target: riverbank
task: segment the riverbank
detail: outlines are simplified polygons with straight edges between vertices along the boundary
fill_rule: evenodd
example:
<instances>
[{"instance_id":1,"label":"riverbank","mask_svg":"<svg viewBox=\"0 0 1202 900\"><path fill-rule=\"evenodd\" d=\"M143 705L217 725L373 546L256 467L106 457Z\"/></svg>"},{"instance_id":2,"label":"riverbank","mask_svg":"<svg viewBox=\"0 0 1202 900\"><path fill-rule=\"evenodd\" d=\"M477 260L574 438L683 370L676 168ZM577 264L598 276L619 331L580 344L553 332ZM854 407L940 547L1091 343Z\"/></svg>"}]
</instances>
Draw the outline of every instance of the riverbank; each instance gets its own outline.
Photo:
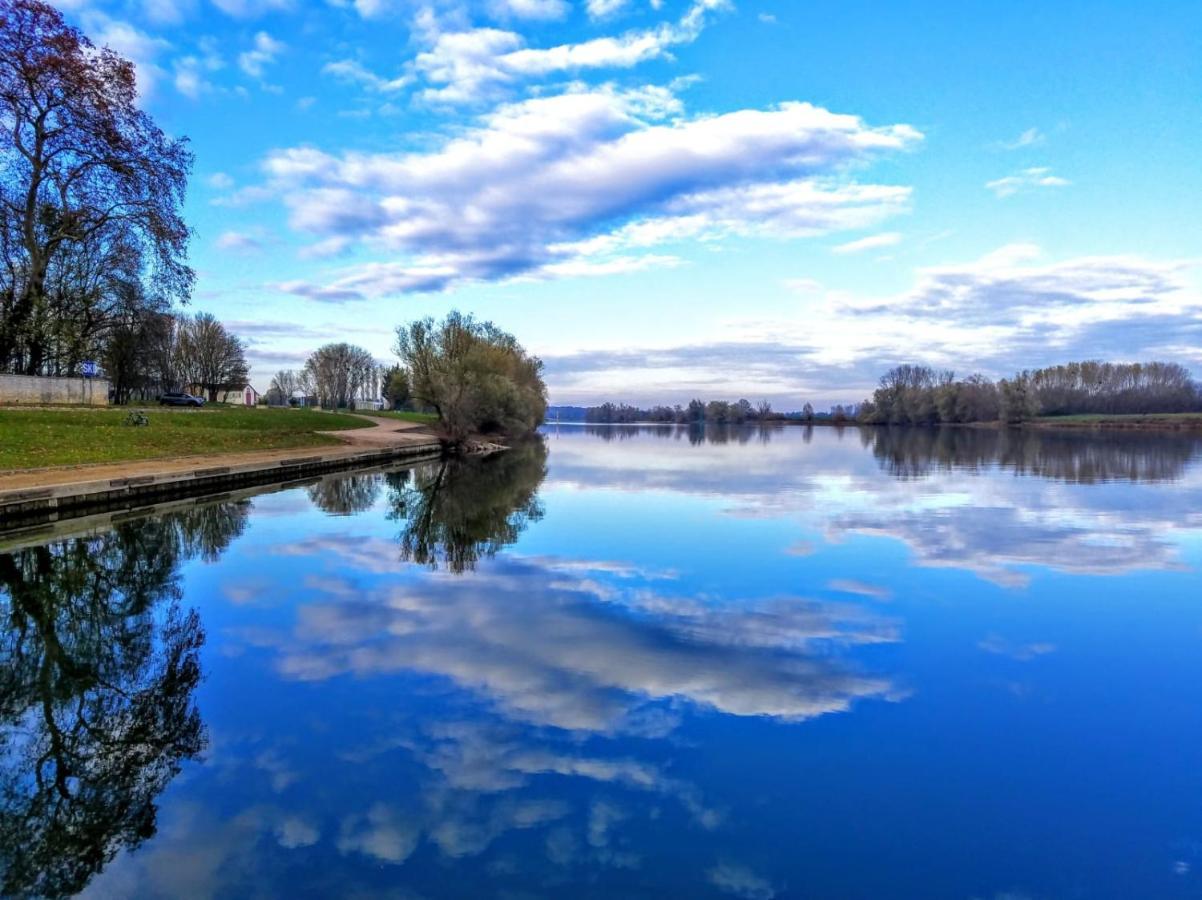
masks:
<instances>
[{"instance_id":1,"label":"riverbank","mask_svg":"<svg viewBox=\"0 0 1202 900\"><path fill-rule=\"evenodd\" d=\"M1119 429L1155 431L1202 431L1202 413L1167 413L1163 414L1102 415L1080 415L1039 417L1026 424L1031 427L1050 428Z\"/></svg>"},{"instance_id":2,"label":"riverbank","mask_svg":"<svg viewBox=\"0 0 1202 900\"><path fill-rule=\"evenodd\" d=\"M1028 421L1009 424L1002 422L939 422L928 425L935 428L1047 428L1118 429L1149 431L1202 431L1202 412L1155 412L1118 416L1094 415L1070 416L1041 416ZM830 428L845 428L851 425L864 425L869 428L915 428L915 424L891 425L881 422L866 423L853 421L845 422L835 422L831 419L817 419L813 422L804 422L792 419L782 424L797 425L812 425ZM916 428L929 428L926 424Z\"/></svg>"},{"instance_id":3,"label":"riverbank","mask_svg":"<svg viewBox=\"0 0 1202 900\"><path fill-rule=\"evenodd\" d=\"M338 446L341 442L336 433L372 428L375 423L366 417L309 410L234 408L177 409L156 407L108 409L0 408L0 473L27 469L114 463L191 456ZM142 415L146 424L131 424Z\"/></svg>"},{"instance_id":4,"label":"riverbank","mask_svg":"<svg viewBox=\"0 0 1202 900\"><path fill-rule=\"evenodd\" d=\"M160 499L209 493L229 487L291 480L325 472L442 452L437 436L420 425L381 417L311 413L321 425L336 419L357 420L345 430L292 432L293 437L301 435L320 440L320 445L287 446L265 451L233 453L187 454L113 463L16 469L0 473L0 526L31 518L50 519L62 513L95 507L123 507ZM265 415L271 412L248 410L249 415ZM297 414L293 411L278 411L283 417ZM102 415L94 412L81 412L81 416ZM336 428L347 423L336 421Z\"/></svg>"}]
</instances>

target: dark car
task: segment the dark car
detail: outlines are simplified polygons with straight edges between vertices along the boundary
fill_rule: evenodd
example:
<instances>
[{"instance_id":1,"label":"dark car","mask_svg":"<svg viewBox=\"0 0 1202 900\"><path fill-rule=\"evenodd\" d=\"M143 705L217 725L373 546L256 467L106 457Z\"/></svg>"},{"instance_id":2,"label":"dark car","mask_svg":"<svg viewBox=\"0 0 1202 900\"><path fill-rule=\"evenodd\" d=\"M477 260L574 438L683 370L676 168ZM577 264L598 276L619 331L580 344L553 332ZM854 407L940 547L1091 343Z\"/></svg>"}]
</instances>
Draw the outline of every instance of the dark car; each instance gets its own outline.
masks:
<instances>
[{"instance_id":1,"label":"dark car","mask_svg":"<svg viewBox=\"0 0 1202 900\"><path fill-rule=\"evenodd\" d=\"M167 392L159 397L159 404L164 406L202 407L206 401L202 397L194 396L184 392Z\"/></svg>"}]
</instances>

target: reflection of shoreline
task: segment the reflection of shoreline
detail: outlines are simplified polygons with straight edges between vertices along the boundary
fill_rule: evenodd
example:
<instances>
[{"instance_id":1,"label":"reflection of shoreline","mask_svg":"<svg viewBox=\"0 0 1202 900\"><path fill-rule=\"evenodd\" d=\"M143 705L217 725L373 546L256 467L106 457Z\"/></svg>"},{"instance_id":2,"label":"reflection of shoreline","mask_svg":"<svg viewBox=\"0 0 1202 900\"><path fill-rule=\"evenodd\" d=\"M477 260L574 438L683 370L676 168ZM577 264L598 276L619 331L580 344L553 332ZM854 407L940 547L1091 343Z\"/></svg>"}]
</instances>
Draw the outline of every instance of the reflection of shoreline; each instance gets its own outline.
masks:
<instances>
[{"instance_id":1,"label":"reflection of shoreline","mask_svg":"<svg viewBox=\"0 0 1202 900\"><path fill-rule=\"evenodd\" d=\"M872 452L887 474L903 479L924 478L938 471L979 471L996 468L1055 481L1078 484L1092 484L1111 481L1150 483L1181 480L1190 464L1202 457L1202 434L1180 431L1113 430L1101 434L1087 429L1005 428L954 425L929 427L897 426L823 425L823 431L842 441L851 435ZM758 443L766 445L784 433L800 432L803 443L810 444L818 426L798 425L786 429L784 425L700 426L575 423L547 427L551 436L588 435L609 443L652 437L691 446Z\"/></svg>"},{"instance_id":2,"label":"reflection of shoreline","mask_svg":"<svg viewBox=\"0 0 1202 900\"><path fill-rule=\"evenodd\" d=\"M1092 484L1111 481L1150 483L1180 480L1190 464L1202 457L1202 435L1114 431L1103 436L1079 430L977 428L973 427L897 428L879 426L866 429L873 453L886 472L898 478L924 478L937 471L976 470L994 466L1018 474L1074 484Z\"/></svg>"},{"instance_id":3,"label":"reflection of shoreline","mask_svg":"<svg viewBox=\"0 0 1202 900\"><path fill-rule=\"evenodd\" d=\"M756 441L767 444L775 434L783 430L784 423L707 424L701 425L693 424L649 423L644 424L622 423L581 423L549 423L540 430L544 433L553 436L561 434L561 429L571 433L583 433L598 437L605 442L624 441L642 435L648 435L667 440L687 441L690 445L731 443L743 445Z\"/></svg>"}]
</instances>

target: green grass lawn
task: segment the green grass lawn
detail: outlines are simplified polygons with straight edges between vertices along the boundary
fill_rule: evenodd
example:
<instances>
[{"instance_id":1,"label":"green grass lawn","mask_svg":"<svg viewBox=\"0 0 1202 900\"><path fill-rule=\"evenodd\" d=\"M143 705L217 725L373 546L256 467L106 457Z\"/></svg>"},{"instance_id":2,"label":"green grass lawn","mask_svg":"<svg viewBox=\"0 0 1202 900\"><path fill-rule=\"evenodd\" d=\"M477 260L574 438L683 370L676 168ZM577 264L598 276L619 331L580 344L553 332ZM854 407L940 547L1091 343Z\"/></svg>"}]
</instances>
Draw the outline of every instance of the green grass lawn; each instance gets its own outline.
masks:
<instances>
[{"instance_id":1,"label":"green grass lawn","mask_svg":"<svg viewBox=\"0 0 1202 900\"><path fill-rule=\"evenodd\" d=\"M131 408L38 410L0 409L0 471L41 467L116 462L156 458L323 446L338 443L337 439L314 432L370 427L371 423L359 417L317 411L230 407L215 409L145 409L150 425L141 428L122 425Z\"/></svg>"},{"instance_id":2,"label":"green grass lawn","mask_svg":"<svg viewBox=\"0 0 1202 900\"><path fill-rule=\"evenodd\" d=\"M438 423L438 416L434 413L423 413L399 411L379 411L366 413L370 415L398 419L404 421L422 424L432 425Z\"/></svg>"}]
</instances>

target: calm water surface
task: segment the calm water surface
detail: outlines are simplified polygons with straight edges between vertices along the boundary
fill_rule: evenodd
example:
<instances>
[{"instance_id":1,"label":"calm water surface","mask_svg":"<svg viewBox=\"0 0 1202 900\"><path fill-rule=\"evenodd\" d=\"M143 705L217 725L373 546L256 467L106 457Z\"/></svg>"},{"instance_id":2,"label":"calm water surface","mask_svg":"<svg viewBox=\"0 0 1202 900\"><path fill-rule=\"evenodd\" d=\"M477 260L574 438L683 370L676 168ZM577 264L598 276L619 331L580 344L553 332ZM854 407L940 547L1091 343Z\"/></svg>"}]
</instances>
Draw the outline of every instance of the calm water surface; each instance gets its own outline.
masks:
<instances>
[{"instance_id":1,"label":"calm water surface","mask_svg":"<svg viewBox=\"0 0 1202 900\"><path fill-rule=\"evenodd\" d=\"M0 558L0 893L132 897L912 897L987 898L1200 897L1202 889L1202 443L1180 436L801 430L692 433L671 429L559 427L542 443L473 463L331 477L304 487L200 503L101 530L12 545Z\"/></svg>"}]
</instances>

